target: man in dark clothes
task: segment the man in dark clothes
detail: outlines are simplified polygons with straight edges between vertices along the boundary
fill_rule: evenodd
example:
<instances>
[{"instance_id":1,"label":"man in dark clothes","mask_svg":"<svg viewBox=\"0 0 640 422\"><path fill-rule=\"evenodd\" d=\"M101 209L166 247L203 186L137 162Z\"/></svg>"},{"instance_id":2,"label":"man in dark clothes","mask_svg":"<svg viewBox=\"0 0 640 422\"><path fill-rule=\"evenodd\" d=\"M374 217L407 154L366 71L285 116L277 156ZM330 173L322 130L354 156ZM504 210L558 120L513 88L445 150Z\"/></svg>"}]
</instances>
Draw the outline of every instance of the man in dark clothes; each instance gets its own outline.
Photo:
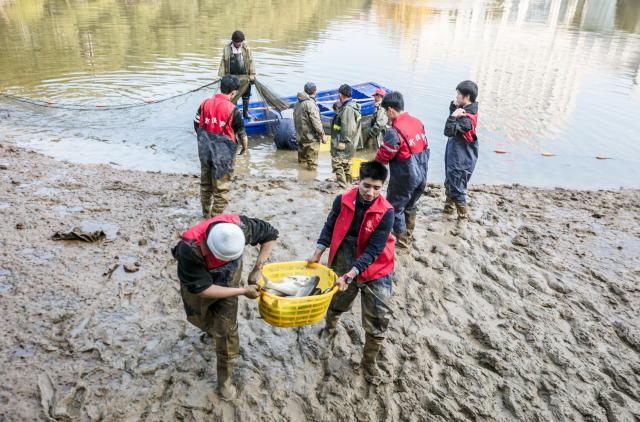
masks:
<instances>
[{"instance_id":1,"label":"man in dark clothes","mask_svg":"<svg viewBox=\"0 0 640 422\"><path fill-rule=\"evenodd\" d=\"M234 104L237 102L239 96L242 96L243 108L243 118L249 119L248 111L251 94L251 85L255 80L256 72L251 51L245 41L245 34L241 31L237 30L232 33L231 42L224 47L218 74L221 78L227 75L234 75L238 77L241 83L239 91L235 95L231 97Z\"/></svg>"},{"instance_id":2,"label":"man in dark clothes","mask_svg":"<svg viewBox=\"0 0 640 422\"><path fill-rule=\"evenodd\" d=\"M389 322L389 312L379 301L387 302L391 296L394 265L394 248L395 240L391 232L394 219L394 208L380 193L387 176L387 169L380 163L373 161L361 164L358 186L343 194L336 197L321 233L313 256L306 261L310 263L317 263L326 249L329 248L329 265L340 277L337 282L340 291L334 295L326 316L326 323L323 333L331 342L335 336L337 323L340 315L350 309L359 292L361 293L362 323L366 334L362 362L365 376L369 382L376 383L380 382L380 374L377 364L377 357L381 349Z\"/></svg>"},{"instance_id":3,"label":"man in dark clothes","mask_svg":"<svg viewBox=\"0 0 640 422\"><path fill-rule=\"evenodd\" d=\"M182 235L182 240L171 250L177 261L177 271L180 282L180 289L188 321L213 337L216 349L218 390L224 400L232 400L237 392L231 382L231 376L235 360L239 353L239 342L237 322L238 295L253 299L259 296L257 284L263 266L269 256L279 234L277 230L267 222L242 215L232 215L224 214L204 221L192 227ZM242 271L242 255L246 244L256 245L260 244L260 250L254 266L248 278L249 287L240 287L240 279Z\"/></svg>"},{"instance_id":4,"label":"man in dark clothes","mask_svg":"<svg viewBox=\"0 0 640 422\"><path fill-rule=\"evenodd\" d=\"M242 116L240 112L230 100L238 91L240 84L239 79L231 74L222 78L220 86L220 93L203 101L197 111L194 121L194 130L201 128L213 134L224 136L236 144L239 138L241 142L241 155L248 147L248 141ZM233 174L233 170L218 178L213 178L211 168L201 160L201 176L200 185L201 201L203 217L207 218L222 213L229 201L229 192L231 188L231 181ZM223 159L232 161L229 164L232 169L235 159L235 154Z\"/></svg>"},{"instance_id":5,"label":"man in dark clothes","mask_svg":"<svg viewBox=\"0 0 640 422\"><path fill-rule=\"evenodd\" d=\"M476 135L476 130L478 114L478 105L476 101L478 92L478 85L472 81L467 80L460 83L456 88L457 94L455 100L451 102L449 109L450 115L446 121L444 133L448 138L445 153L445 186L446 200L443 212L447 215L451 215L457 209L458 219L461 223L468 218L468 210L466 198L467 185L474 170L478 156L478 139Z\"/></svg>"},{"instance_id":6,"label":"man in dark clothes","mask_svg":"<svg viewBox=\"0 0 640 422\"><path fill-rule=\"evenodd\" d=\"M413 231L415 227L418 201L423 193L426 185L429 154L428 143L424 127L421 121L404 111L404 102L402 94L398 92L393 92L388 94L383 98L381 106L386 112L391 122L391 128L385 131L383 143L376 154L375 160L383 164L389 164L390 172L390 178L387 193L388 200L394 207L395 215L394 230L399 248L409 248L413 239Z\"/></svg>"}]
</instances>

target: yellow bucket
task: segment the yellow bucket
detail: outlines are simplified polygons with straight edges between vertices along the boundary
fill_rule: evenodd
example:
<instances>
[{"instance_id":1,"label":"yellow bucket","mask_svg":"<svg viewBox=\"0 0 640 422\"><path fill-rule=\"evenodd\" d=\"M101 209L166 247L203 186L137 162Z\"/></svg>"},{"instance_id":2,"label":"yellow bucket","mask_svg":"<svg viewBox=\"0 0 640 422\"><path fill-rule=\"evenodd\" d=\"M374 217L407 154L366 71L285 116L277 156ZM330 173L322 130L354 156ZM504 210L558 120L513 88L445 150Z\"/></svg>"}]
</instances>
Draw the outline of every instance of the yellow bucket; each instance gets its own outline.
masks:
<instances>
[{"instance_id":1,"label":"yellow bucket","mask_svg":"<svg viewBox=\"0 0 640 422\"><path fill-rule=\"evenodd\" d=\"M333 286L329 292L320 295L303 297L278 297L263 290L258 300L259 311L262 318L271 325L279 327L295 327L313 324L323 320L332 298L338 289L334 284L338 277L332 270L325 266L318 264L313 264L308 267L306 261L294 261L289 262L266 264L261 271L271 282L275 283L289 276L297 275L312 276L320 276L318 287L323 291ZM262 287L266 282L261 278L259 283Z\"/></svg>"},{"instance_id":2,"label":"yellow bucket","mask_svg":"<svg viewBox=\"0 0 640 422\"><path fill-rule=\"evenodd\" d=\"M326 142L324 143L320 143L319 150L321 152L329 152L331 147L331 139L330 135L325 135L325 138Z\"/></svg>"},{"instance_id":3,"label":"yellow bucket","mask_svg":"<svg viewBox=\"0 0 640 422\"><path fill-rule=\"evenodd\" d=\"M353 157L351 161L351 168L352 178L355 179L359 178L360 169L361 163L365 161L365 160Z\"/></svg>"}]
</instances>

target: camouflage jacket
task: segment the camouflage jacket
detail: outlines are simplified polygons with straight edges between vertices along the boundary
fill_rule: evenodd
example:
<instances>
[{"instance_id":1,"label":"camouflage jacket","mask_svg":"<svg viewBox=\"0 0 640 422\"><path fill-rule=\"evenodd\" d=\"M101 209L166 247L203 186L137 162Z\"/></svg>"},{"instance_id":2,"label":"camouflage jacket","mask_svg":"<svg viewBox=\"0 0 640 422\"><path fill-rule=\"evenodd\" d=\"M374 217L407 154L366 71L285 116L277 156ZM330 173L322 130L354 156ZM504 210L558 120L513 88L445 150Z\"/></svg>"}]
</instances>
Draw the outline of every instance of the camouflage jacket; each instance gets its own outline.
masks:
<instances>
[{"instance_id":1,"label":"camouflage jacket","mask_svg":"<svg viewBox=\"0 0 640 422\"><path fill-rule=\"evenodd\" d=\"M310 97L306 92L298 92L297 97L298 101L295 105L293 114L297 138L298 142L303 144L322 141L324 136L324 132L321 120L319 109L314 98Z\"/></svg>"}]
</instances>

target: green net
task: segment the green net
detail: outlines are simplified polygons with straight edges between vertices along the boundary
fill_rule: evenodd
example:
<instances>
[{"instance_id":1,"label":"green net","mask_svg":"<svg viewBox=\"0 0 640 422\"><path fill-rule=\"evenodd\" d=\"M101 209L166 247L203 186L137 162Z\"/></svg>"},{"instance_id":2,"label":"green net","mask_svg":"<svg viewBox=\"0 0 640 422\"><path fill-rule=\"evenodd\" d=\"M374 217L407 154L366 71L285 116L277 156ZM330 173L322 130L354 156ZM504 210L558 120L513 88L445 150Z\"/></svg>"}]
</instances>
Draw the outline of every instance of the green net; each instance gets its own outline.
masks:
<instances>
[{"instance_id":1,"label":"green net","mask_svg":"<svg viewBox=\"0 0 640 422\"><path fill-rule=\"evenodd\" d=\"M286 110L290 107L290 103L277 94L264 84L255 79L254 85L259 94L265 102L265 106L280 111Z\"/></svg>"}]
</instances>

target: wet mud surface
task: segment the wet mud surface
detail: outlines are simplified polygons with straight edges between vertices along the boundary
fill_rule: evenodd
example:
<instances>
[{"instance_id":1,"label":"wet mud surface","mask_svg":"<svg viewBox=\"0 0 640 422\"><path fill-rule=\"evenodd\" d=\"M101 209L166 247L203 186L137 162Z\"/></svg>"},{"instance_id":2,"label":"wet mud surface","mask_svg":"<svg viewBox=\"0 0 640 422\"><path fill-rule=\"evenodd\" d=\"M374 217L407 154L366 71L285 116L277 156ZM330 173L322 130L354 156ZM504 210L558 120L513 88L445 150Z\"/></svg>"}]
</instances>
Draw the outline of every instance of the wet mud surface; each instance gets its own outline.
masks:
<instances>
[{"instance_id":1,"label":"wet mud surface","mask_svg":"<svg viewBox=\"0 0 640 422\"><path fill-rule=\"evenodd\" d=\"M259 318L257 303L241 297L239 311L241 354L235 378L240 393L236 402L222 402L216 392L214 346L201 341L199 331L186 322L179 294L174 262L169 252L182 231L199 220L198 179L193 176L124 171L105 166L86 166L63 163L3 142L0 146L0 306L3 316L0 326L0 420L262 420L557 421L636 421L640 419L640 198L639 190L599 191L541 190L516 186L476 186L471 193L472 221L461 231L441 214L444 190L431 185L421 201L414 251L398 257L392 305L395 313L381 359L388 383L375 386L367 384L358 366L363 342L359 303L340 321L335 345L329 349L317 336L322 324L296 329L274 329ZM336 190L332 183L290 179L255 180L238 175L229 211L267 219L282 233L270 261L300 260L310 255ZM53 233L79 226L105 231L106 238L96 243L50 240ZM258 251L249 246L244 257L251 264Z\"/></svg>"}]
</instances>

